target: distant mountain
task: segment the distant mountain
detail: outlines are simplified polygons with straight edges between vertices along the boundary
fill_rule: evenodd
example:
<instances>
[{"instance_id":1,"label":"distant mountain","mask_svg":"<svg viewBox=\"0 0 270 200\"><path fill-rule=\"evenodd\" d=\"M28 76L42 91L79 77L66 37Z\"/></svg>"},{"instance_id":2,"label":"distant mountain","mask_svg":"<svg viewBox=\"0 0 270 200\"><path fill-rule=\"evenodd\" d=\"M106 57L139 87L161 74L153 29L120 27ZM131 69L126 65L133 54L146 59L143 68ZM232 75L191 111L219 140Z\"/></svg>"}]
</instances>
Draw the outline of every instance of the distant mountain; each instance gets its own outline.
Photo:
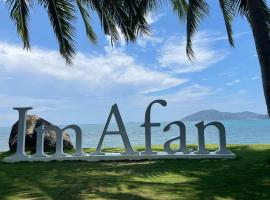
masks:
<instances>
[{"instance_id":1,"label":"distant mountain","mask_svg":"<svg viewBox=\"0 0 270 200\"><path fill-rule=\"evenodd\" d=\"M198 112L195 113L185 117L185 118L181 119L184 121L190 121L209 120L235 120L250 119L254 120L259 119L267 119L269 118L267 115L259 114L251 112L246 111L244 112L233 113L227 112L221 112L217 110L211 109L209 110L205 110Z\"/></svg>"}]
</instances>

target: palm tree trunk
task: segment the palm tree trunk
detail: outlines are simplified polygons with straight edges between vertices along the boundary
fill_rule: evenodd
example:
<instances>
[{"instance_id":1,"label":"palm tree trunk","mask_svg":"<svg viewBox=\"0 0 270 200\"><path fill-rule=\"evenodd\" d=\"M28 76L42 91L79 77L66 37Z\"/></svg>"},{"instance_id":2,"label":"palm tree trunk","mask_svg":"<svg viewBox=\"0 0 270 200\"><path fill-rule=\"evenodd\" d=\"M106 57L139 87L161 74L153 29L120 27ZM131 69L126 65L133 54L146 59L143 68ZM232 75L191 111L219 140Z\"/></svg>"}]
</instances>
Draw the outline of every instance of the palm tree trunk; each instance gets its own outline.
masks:
<instances>
[{"instance_id":1,"label":"palm tree trunk","mask_svg":"<svg viewBox=\"0 0 270 200\"><path fill-rule=\"evenodd\" d=\"M262 81L263 85L265 100L266 102L268 115L270 116L270 39L268 27L265 13L263 7L263 0L247 0L248 7L249 13L249 20L252 30L255 42L257 52L260 64L261 70Z\"/></svg>"}]
</instances>

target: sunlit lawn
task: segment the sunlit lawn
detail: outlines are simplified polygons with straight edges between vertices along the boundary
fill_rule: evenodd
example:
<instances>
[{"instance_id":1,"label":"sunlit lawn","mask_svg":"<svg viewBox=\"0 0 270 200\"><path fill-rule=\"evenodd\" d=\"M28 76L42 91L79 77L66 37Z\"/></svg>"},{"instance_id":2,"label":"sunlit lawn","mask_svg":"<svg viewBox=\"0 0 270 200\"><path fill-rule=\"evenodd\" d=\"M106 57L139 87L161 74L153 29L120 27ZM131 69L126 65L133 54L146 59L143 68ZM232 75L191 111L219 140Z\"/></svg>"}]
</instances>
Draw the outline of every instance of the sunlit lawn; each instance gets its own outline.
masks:
<instances>
[{"instance_id":1,"label":"sunlit lawn","mask_svg":"<svg viewBox=\"0 0 270 200\"><path fill-rule=\"evenodd\" d=\"M9 164L1 162L8 153L0 153L0 199L34 199L38 198L51 199L119 199L127 200L134 199L266 199L270 199L270 145L230 145L230 149L237 154L237 158L233 160L165 160L132 162L128 161L116 162L99 162L95 163L87 162L71 162L25 163ZM161 146L155 148L161 150Z\"/></svg>"}]
</instances>

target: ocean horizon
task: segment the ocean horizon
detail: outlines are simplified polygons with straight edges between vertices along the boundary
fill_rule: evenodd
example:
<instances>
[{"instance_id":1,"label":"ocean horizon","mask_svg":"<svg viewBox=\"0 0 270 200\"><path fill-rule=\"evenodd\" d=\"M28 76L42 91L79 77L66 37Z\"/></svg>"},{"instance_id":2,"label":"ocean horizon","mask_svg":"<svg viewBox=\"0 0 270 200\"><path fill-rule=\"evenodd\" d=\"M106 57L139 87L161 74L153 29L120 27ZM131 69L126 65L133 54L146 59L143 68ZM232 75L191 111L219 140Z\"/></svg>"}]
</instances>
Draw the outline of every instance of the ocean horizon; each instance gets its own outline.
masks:
<instances>
[{"instance_id":1,"label":"ocean horizon","mask_svg":"<svg viewBox=\"0 0 270 200\"><path fill-rule=\"evenodd\" d=\"M270 119L264 119L262 120L225 120L221 121L224 125L226 130L226 134L227 144L270 144ZM83 135L83 148L96 148L104 127L104 124L77 124L81 127ZM166 122L162 122L160 127L152 127L152 145L163 145L167 141L179 135L179 131L176 126L172 126L171 130L167 132L163 132L163 128L169 123ZM125 125L127 132L129 138L132 146L141 146L145 145L145 141L144 128L140 126L144 123L140 122L127 122ZM186 128L186 132L187 144L197 144L197 129L195 125L198 121L185 121ZM0 151L9 151L8 143L11 127L0 127ZM121 137L116 135L105 136L103 147L123 147L123 143ZM218 144L219 142L217 129L214 127L208 127L206 130L206 144ZM68 130L70 137L74 145L75 143L75 135L72 131ZM111 123L108 130L117 130L117 126L115 123ZM62 124L60 127L64 127ZM177 144L177 141L174 143Z\"/></svg>"}]
</instances>

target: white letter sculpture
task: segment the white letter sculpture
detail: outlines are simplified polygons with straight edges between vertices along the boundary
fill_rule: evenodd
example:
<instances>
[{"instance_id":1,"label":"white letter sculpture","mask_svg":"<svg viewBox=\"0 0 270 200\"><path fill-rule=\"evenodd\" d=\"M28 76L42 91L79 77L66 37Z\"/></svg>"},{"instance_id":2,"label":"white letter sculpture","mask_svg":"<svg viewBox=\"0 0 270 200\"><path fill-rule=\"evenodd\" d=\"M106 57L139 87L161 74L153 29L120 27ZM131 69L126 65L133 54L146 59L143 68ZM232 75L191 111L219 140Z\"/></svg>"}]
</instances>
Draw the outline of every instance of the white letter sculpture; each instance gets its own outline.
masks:
<instances>
[{"instance_id":1,"label":"white letter sculpture","mask_svg":"<svg viewBox=\"0 0 270 200\"><path fill-rule=\"evenodd\" d=\"M210 152L205 149L205 137L204 132L206 127L211 126L215 126L219 131L219 150L216 152L214 153L219 154L231 154L231 153L228 149L227 151L226 145L225 128L223 124L219 122L212 122L205 125L203 121L201 121L195 125L198 129L198 144L199 142L198 150L195 152L193 153L198 154L209 154Z\"/></svg>"},{"instance_id":2,"label":"white letter sculpture","mask_svg":"<svg viewBox=\"0 0 270 200\"><path fill-rule=\"evenodd\" d=\"M122 138L124 144L125 150L125 152L121 153L125 155L138 154L137 152L134 152L132 148L128 137L126 131L125 127L120 114L117 104L114 104L111 109L110 113L104 128L102 135L95 152L91 154L94 155L105 155L105 153L101 152L101 148L105 135L120 135ZM119 130L120 131L107 131L109 125L112 117L114 114Z\"/></svg>"},{"instance_id":3,"label":"white letter sculpture","mask_svg":"<svg viewBox=\"0 0 270 200\"><path fill-rule=\"evenodd\" d=\"M171 123L166 126L165 127L163 131L166 132L170 130L172 124L173 125L177 125L179 127L180 135L181 136L172 139L168 141L164 144L164 150L169 154L173 154L179 152L184 152L182 153L187 154L191 152L191 151L186 148L186 128L183 122L179 121L176 121ZM172 150L170 147L170 144L176 140L180 140L180 148L176 150Z\"/></svg>"},{"instance_id":4,"label":"white letter sculpture","mask_svg":"<svg viewBox=\"0 0 270 200\"><path fill-rule=\"evenodd\" d=\"M26 123L26 119L27 111L32 109L32 107L23 107L19 108L14 108L14 110L18 110L19 114L18 126L17 137L16 153L8 158L10 158L12 160L23 160L28 158L29 156L25 154L25 139Z\"/></svg>"},{"instance_id":5,"label":"white letter sculpture","mask_svg":"<svg viewBox=\"0 0 270 200\"><path fill-rule=\"evenodd\" d=\"M179 127L179 136L171 139L164 143L164 152L156 152L152 151L151 136L151 127L158 127L162 125L159 123L151 123L151 109L154 104L159 104L164 107L168 104L163 100L156 100L151 102L147 108L145 115L145 123L141 126L145 128L145 150L142 152L137 152L133 150L131 145L122 119L117 104L112 106L102 134L96 149L93 153L89 154L83 152L82 145L82 132L79 126L75 125L71 125L67 126L62 129L57 126L52 125L48 126L41 125L35 129L37 134L36 145L36 153L32 155L27 155L25 152L25 142L26 120L27 111L32 109L31 107L13 108L19 112L17 140L17 146L15 154L5 158L5 162L38 161L69 160L98 161L121 160L142 160L165 159L204 159L202 158L213 159L223 158L232 159L236 157L236 156L226 148L226 137L225 128L223 124L219 122L211 122L205 125L203 121L200 122L195 125L198 131L198 150L194 151L186 147L186 128L184 123L180 121L175 121L170 123L164 127L163 132L168 132L173 125ZM102 144L106 135L120 135L122 139L125 149L125 151L121 153L105 153L101 151ZM219 132L219 149L215 152L209 152L205 147L205 129L209 126L215 126ZM76 135L76 150L74 154L64 153L63 146L63 132L68 129L73 129ZM49 131L54 131L56 134L56 149L54 154L50 155L44 153L44 134ZM108 131L109 125L113 116L114 116L119 130L117 131ZM172 142L179 140L180 147L177 149L172 149L171 146Z\"/></svg>"},{"instance_id":6,"label":"white letter sculpture","mask_svg":"<svg viewBox=\"0 0 270 200\"><path fill-rule=\"evenodd\" d=\"M145 123L140 127L145 127L145 151L141 153L144 154L155 154L158 152L153 152L151 146L151 127L159 127L160 125L160 123L151 123L151 111L152 105L157 103L163 106L164 108L167 104L167 102L163 100L156 100L152 102L151 102L147 108L145 115Z\"/></svg>"}]
</instances>

